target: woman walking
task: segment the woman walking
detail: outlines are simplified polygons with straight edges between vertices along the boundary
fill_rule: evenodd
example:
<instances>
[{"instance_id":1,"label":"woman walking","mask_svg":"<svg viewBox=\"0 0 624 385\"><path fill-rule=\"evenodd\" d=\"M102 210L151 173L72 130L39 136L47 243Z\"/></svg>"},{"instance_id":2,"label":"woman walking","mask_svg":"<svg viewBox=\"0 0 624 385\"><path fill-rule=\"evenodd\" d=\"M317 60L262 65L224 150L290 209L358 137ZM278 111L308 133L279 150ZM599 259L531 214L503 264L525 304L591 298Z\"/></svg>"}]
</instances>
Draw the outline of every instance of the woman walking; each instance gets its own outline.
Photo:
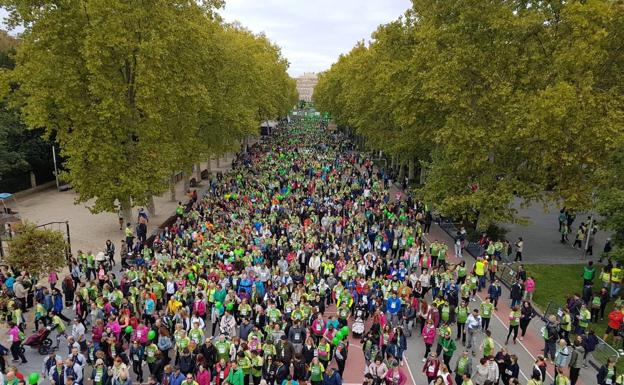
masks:
<instances>
[{"instance_id":1,"label":"woman walking","mask_svg":"<svg viewBox=\"0 0 624 385\"><path fill-rule=\"evenodd\" d=\"M11 342L10 350L12 354L14 362L19 362L21 358L22 364L29 362L26 359L22 350L22 336L23 334L15 322L11 321L9 324L9 329L7 333Z\"/></svg>"},{"instance_id":2,"label":"woman walking","mask_svg":"<svg viewBox=\"0 0 624 385\"><path fill-rule=\"evenodd\" d=\"M514 306L511 311L509 315L509 331L506 340L505 344L508 344L509 338L513 331L513 342L515 345L517 339L520 320L521 316L521 312L517 306Z\"/></svg>"},{"instance_id":3,"label":"woman walking","mask_svg":"<svg viewBox=\"0 0 624 385\"><path fill-rule=\"evenodd\" d=\"M520 322L519 324L521 332L520 341L523 341L523 337L525 336L529 323L536 314L534 309L529 301L525 301L522 303L521 312Z\"/></svg>"},{"instance_id":4,"label":"woman walking","mask_svg":"<svg viewBox=\"0 0 624 385\"><path fill-rule=\"evenodd\" d=\"M423 329L422 334L426 349L423 361L424 362L426 361L430 351L436 335L436 329L432 320L428 320L424 328Z\"/></svg>"}]
</instances>

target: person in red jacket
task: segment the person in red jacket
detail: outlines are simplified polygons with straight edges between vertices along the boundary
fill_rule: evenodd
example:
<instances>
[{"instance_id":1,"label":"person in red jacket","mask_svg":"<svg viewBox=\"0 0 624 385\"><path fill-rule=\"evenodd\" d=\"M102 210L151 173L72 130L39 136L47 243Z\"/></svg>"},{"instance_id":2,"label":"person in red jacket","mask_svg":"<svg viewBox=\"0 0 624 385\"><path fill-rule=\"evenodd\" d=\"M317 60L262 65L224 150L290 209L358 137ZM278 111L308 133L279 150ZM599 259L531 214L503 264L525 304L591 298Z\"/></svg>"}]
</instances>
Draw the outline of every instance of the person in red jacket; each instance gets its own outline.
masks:
<instances>
[{"instance_id":1,"label":"person in red jacket","mask_svg":"<svg viewBox=\"0 0 624 385\"><path fill-rule=\"evenodd\" d=\"M615 339L620 339L619 332L621 326L624 318L624 314L621 308L615 308L608 316L608 326L606 330L605 334L603 338L606 341L610 334L614 334L613 335Z\"/></svg>"},{"instance_id":2,"label":"person in red jacket","mask_svg":"<svg viewBox=\"0 0 624 385\"><path fill-rule=\"evenodd\" d=\"M440 362L435 352L431 352L424 365L422 370L428 380L427 381L428 385L430 383L437 377L440 365Z\"/></svg>"},{"instance_id":3,"label":"person in red jacket","mask_svg":"<svg viewBox=\"0 0 624 385\"><path fill-rule=\"evenodd\" d=\"M227 378L229 374L230 368L230 363L225 362L225 359L222 359L216 364L215 369L214 380L216 385L221 385Z\"/></svg>"}]
</instances>

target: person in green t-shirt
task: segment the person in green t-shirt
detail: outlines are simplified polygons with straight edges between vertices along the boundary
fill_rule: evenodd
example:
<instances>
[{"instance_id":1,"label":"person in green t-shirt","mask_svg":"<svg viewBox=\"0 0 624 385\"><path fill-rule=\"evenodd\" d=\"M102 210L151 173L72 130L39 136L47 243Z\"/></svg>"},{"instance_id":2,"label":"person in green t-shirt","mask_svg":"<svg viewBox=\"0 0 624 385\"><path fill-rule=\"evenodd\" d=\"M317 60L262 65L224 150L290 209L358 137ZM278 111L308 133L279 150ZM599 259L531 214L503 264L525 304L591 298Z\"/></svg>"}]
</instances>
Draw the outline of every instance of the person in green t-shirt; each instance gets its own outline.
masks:
<instances>
[{"instance_id":1,"label":"person in green t-shirt","mask_svg":"<svg viewBox=\"0 0 624 385\"><path fill-rule=\"evenodd\" d=\"M244 382L245 384L249 384L252 370L252 363L249 357L242 351L241 351L237 353L237 359L236 361L239 368L243 370L244 376Z\"/></svg>"},{"instance_id":2,"label":"person in green t-shirt","mask_svg":"<svg viewBox=\"0 0 624 385\"><path fill-rule=\"evenodd\" d=\"M245 380L247 379L242 368L239 367L236 361L232 361L229 373L226 379L227 384L232 385L246 385Z\"/></svg>"},{"instance_id":3,"label":"person in green t-shirt","mask_svg":"<svg viewBox=\"0 0 624 385\"><path fill-rule=\"evenodd\" d=\"M223 334L219 336L219 340L214 343L217 353L217 360L225 359L227 361L231 360L230 359L230 342L225 339L225 334L224 336Z\"/></svg>"},{"instance_id":4,"label":"person in green t-shirt","mask_svg":"<svg viewBox=\"0 0 624 385\"><path fill-rule=\"evenodd\" d=\"M325 368L323 364L319 361L318 357L314 357L309 366L310 378L312 385L321 385L323 381L323 375Z\"/></svg>"},{"instance_id":5,"label":"person in green t-shirt","mask_svg":"<svg viewBox=\"0 0 624 385\"><path fill-rule=\"evenodd\" d=\"M485 301L481 303L480 307L481 311L482 323L482 330L488 330L491 318L493 312L494 306L491 302L491 299L488 297L486 297Z\"/></svg>"},{"instance_id":6,"label":"person in green t-shirt","mask_svg":"<svg viewBox=\"0 0 624 385\"><path fill-rule=\"evenodd\" d=\"M518 306L514 306L511 311L509 315L509 331L506 340L505 344L507 344L510 337L513 331L513 343L516 344L516 339L517 339L521 314L520 310Z\"/></svg>"},{"instance_id":7,"label":"person in green t-shirt","mask_svg":"<svg viewBox=\"0 0 624 385\"><path fill-rule=\"evenodd\" d=\"M262 376L262 370L264 363L263 357L259 354L257 350L251 350L251 373L254 384L260 383Z\"/></svg>"},{"instance_id":8,"label":"person in green t-shirt","mask_svg":"<svg viewBox=\"0 0 624 385\"><path fill-rule=\"evenodd\" d=\"M469 377L472 375L472 360L468 351L464 349L464 351L457 361L455 368L455 380L456 384L461 384L463 380L463 376L466 375Z\"/></svg>"},{"instance_id":9,"label":"person in green t-shirt","mask_svg":"<svg viewBox=\"0 0 624 385\"><path fill-rule=\"evenodd\" d=\"M154 373L155 363L157 359L157 355L159 354L159 350L157 346L153 341L146 346L144 351L145 353L145 360L151 373Z\"/></svg>"},{"instance_id":10,"label":"person in green t-shirt","mask_svg":"<svg viewBox=\"0 0 624 385\"><path fill-rule=\"evenodd\" d=\"M67 338L66 330L66 326L62 320L56 312L52 311L51 310L50 314L52 318L51 325L52 323L53 329L57 331L56 341L56 345L55 349L58 349L59 347L60 342L60 338L63 337Z\"/></svg>"},{"instance_id":11,"label":"person in green t-shirt","mask_svg":"<svg viewBox=\"0 0 624 385\"><path fill-rule=\"evenodd\" d=\"M465 344L466 338L466 334L465 325L468 317L469 311L468 306L466 301L462 301L462 302L456 310L457 329L457 333L456 340L459 340L461 337L462 344Z\"/></svg>"},{"instance_id":12,"label":"person in green t-shirt","mask_svg":"<svg viewBox=\"0 0 624 385\"><path fill-rule=\"evenodd\" d=\"M493 356L495 346L495 342L491 336L491 331L486 329L484 338L481 344L481 349L483 352L483 357L488 357Z\"/></svg>"},{"instance_id":13,"label":"person in green t-shirt","mask_svg":"<svg viewBox=\"0 0 624 385\"><path fill-rule=\"evenodd\" d=\"M447 330L444 334L444 338L438 341L442 348L442 352L443 360L446 366L450 366L450 361L456 349L456 345L454 341L451 337L451 333Z\"/></svg>"}]
</instances>

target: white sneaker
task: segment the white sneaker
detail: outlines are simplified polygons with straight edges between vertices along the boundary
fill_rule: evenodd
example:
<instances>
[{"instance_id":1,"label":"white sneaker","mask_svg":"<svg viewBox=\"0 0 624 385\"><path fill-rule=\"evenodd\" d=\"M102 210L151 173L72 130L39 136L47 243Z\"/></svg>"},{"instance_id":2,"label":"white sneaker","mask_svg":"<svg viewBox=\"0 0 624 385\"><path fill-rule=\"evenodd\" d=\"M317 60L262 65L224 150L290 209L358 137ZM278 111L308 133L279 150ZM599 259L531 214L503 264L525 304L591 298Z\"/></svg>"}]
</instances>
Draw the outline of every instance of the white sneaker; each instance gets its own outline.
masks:
<instances>
[{"instance_id":1,"label":"white sneaker","mask_svg":"<svg viewBox=\"0 0 624 385\"><path fill-rule=\"evenodd\" d=\"M423 358L422 361L423 363L426 362L426 358Z\"/></svg>"}]
</instances>

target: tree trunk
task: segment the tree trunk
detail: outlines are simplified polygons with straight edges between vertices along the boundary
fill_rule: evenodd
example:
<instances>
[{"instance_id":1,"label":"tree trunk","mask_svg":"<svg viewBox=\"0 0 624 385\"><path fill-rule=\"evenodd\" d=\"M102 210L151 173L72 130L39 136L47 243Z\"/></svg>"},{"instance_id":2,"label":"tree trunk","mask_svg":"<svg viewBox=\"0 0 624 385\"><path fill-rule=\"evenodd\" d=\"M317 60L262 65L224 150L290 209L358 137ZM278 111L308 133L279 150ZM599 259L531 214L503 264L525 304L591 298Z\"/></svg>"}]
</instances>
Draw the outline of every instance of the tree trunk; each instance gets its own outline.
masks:
<instances>
[{"instance_id":1,"label":"tree trunk","mask_svg":"<svg viewBox=\"0 0 624 385\"><path fill-rule=\"evenodd\" d=\"M481 229L479 228L480 224L481 214L479 210L476 210L476 218L474 222L474 225L475 231L480 232L481 232Z\"/></svg>"},{"instance_id":2,"label":"tree trunk","mask_svg":"<svg viewBox=\"0 0 624 385\"><path fill-rule=\"evenodd\" d=\"M405 175L406 166L404 162L401 162L399 165L399 170L397 183L402 183L404 179Z\"/></svg>"},{"instance_id":3,"label":"tree trunk","mask_svg":"<svg viewBox=\"0 0 624 385\"><path fill-rule=\"evenodd\" d=\"M129 197L125 199L120 201L121 209L124 221L124 225L127 223L132 223L133 219L133 216L131 199Z\"/></svg>"},{"instance_id":4,"label":"tree trunk","mask_svg":"<svg viewBox=\"0 0 624 385\"><path fill-rule=\"evenodd\" d=\"M148 201L147 206L150 216L152 217L156 216L154 197L152 196L151 195Z\"/></svg>"},{"instance_id":5,"label":"tree trunk","mask_svg":"<svg viewBox=\"0 0 624 385\"><path fill-rule=\"evenodd\" d=\"M183 172L183 192L185 193L189 190L190 186L190 176L188 172Z\"/></svg>"},{"instance_id":6,"label":"tree trunk","mask_svg":"<svg viewBox=\"0 0 624 385\"><path fill-rule=\"evenodd\" d=\"M415 169L415 160L412 158L411 158L408 163L408 179L410 182L414 179Z\"/></svg>"},{"instance_id":7,"label":"tree trunk","mask_svg":"<svg viewBox=\"0 0 624 385\"><path fill-rule=\"evenodd\" d=\"M425 170L421 164L420 169L420 184L423 185L426 183L426 179Z\"/></svg>"},{"instance_id":8,"label":"tree trunk","mask_svg":"<svg viewBox=\"0 0 624 385\"><path fill-rule=\"evenodd\" d=\"M176 193L175 186L174 175L172 175L170 179L170 201L176 202Z\"/></svg>"},{"instance_id":9,"label":"tree trunk","mask_svg":"<svg viewBox=\"0 0 624 385\"><path fill-rule=\"evenodd\" d=\"M221 155L217 156L216 161L216 167L219 168L220 166L220 156Z\"/></svg>"},{"instance_id":10,"label":"tree trunk","mask_svg":"<svg viewBox=\"0 0 624 385\"><path fill-rule=\"evenodd\" d=\"M202 179L201 174L202 170L200 162L195 165L196 176L195 177L198 184L200 183Z\"/></svg>"}]
</instances>

